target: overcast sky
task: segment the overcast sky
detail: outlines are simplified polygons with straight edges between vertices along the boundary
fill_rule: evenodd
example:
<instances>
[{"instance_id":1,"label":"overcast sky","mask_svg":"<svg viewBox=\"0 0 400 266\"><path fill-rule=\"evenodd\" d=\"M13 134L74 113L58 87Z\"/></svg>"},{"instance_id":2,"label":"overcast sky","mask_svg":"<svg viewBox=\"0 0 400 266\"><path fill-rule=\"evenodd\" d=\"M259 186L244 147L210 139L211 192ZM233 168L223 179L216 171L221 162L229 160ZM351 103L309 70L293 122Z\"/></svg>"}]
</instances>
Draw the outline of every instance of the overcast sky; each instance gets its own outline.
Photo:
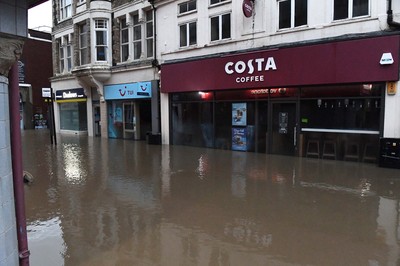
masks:
<instances>
[{"instance_id":1,"label":"overcast sky","mask_svg":"<svg viewBox=\"0 0 400 266\"><path fill-rule=\"evenodd\" d=\"M28 29L46 30L46 28L37 28L40 27L44 26L51 27L52 25L52 19L51 4L51 0L48 1L42 4L28 10ZM47 28L48 31L50 31L50 28Z\"/></svg>"}]
</instances>

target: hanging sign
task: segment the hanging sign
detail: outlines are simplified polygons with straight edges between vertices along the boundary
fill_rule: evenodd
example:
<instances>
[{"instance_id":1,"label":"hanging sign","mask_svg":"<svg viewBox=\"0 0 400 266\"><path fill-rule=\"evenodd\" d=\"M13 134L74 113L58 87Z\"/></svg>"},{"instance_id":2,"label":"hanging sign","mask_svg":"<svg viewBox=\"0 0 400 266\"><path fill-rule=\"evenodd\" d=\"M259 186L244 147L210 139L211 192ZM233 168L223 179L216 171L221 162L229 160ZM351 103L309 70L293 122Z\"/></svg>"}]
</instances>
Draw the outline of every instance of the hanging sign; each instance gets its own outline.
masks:
<instances>
[{"instance_id":1,"label":"hanging sign","mask_svg":"<svg viewBox=\"0 0 400 266\"><path fill-rule=\"evenodd\" d=\"M387 82L387 94L390 95L395 95L397 91L397 87L396 84L397 86L396 82Z\"/></svg>"},{"instance_id":2,"label":"hanging sign","mask_svg":"<svg viewBox=\"0 0 400 266\"><path fill-rule=\"evenodd\" d=\"M242 8L244 16L249 18L250 17L253 15L253 0L243 0Z\"/></svg>"},{"instance_id":3,"label":"hanging sign","mask_svg":"<svg viewBox=\"0 0 400 266\"><path fill-rule=\"evenodd\" d=\"M51 98L51 88L42 88L42 97L45 98Z\"/></svg>"}]
</instances>

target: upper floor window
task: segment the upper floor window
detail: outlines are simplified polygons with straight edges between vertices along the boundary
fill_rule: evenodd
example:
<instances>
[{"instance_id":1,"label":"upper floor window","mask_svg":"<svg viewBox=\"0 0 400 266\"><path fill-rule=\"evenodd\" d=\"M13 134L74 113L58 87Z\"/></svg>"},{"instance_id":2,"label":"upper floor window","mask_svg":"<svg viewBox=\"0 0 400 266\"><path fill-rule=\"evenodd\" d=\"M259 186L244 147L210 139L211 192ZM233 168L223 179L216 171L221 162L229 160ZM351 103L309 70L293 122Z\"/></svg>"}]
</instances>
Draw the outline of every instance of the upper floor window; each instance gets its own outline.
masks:
<instances>
[{"instance_id":1,"label":"upper floor window","mask_svg":"<svg viewBox=\"0 0 400 266\"><path fill-rule=\"evenodd\" d=\"M338 20L357 17L369 15L369 0L334 0L334 20Z\"/></svg>"},{"instance_id":2,"label":"upper floor window","mask_svg":"<svg viewBox=\"0 0 400 266\"><path fill-rule=\"evenodd\" d=\"M210 0L210 5L211 5L223 2L227 1L229 0Z\"/></svg>"},{"instance_id":3,"label":"upper floor window","mask_svg":"<svg viewBox=\"0 0 400 266\"><path fill-rule=\"evenodd\" d=\"M60 20L62 20L71 17L72 13L72 0L60 0Z\"/></svg>"},{"instance_id":4,"label":"upper floor window","mask_svg":"<svg viewBox=\"0 0 400 266\"><path fill-rule=\"evenodd\" d=\"M107 20L102 19L98 19L96 20L95 21L95 37L96 35L95 43L95 47L96 61L107 61L107 50L108 46L107 35Z\"/></svg>"},{"instance_id":5,"label":"upper floor window","mask_svg":"<svg viewBox=\"0 0 400 266\"><path fill-rule=\"evenodd\" d=\"M307 0L278 0L279 16L279 29L292 28L305 25L307 24L307 14L308 16L307 7Z\"/></svg>"},{"instance_id":6,"label":"upper floor window","mask_svg":"<svg viewBox=\"0 0 400 266\"><path fill-rule=\"evenodd\" d=\"M65 71L70 72L72 68L72 51L71 42L68 34L65 36L59 39L59 51L60 69L60 73L62 73Z\"/></svg>"},{"instance_id":7,"label":"upper floor window","mask_svg":"<svg viewBox=\"0 0 400 266\"><path fill-rule=\"evenodd\" d=\"M192 45L196 45L197 43L197 23L195 22L190 22L188 23L182 24L179 26L180 36L180 47L186 47Z\"/></svg>"},{"instance_id":8,"label":"upper floor window","mask_svg":"<svg viewBox=\"0 0 400 266\"><path fill-rule=\"evenodd\" d=\"M79 26L79 47L80 61L80 65L84 65L89 63L89 40L88 36L89 32L89 28L87 24L85 23L80 25Z\"/></svg>"},{"instance_id":9,"label":"upper floor window","mask_svg":"<svg viewBox=\"0 0 400 266\"><path fill-rule=\"evenodd\" d=\"M179 14L181 14L192 11L196 10L197 6L196 8L196 0L193 0L189 1L182 3L178 5L179 10Z\"/></svg>"},{"instance_id":10,"label":"upper floor window","mask_svg":"<svg viewBox=\"0 0 400 266\"><path fill-rule=\"evenodd\" d=\"M120 26L120 34L121 56L121 62L124 62L128 60L129 56L129 28L126 22L126 19L121 19Z\"/></svg>"},{"instance_id":11,"label":"upper floor window","mask_svg":"<svg viewBox=\"0 0 400 266\"><path fill-rule=\"evenodd\" d=\"M146 58L153 57L153 38L154 40L153 33L153 10L148 10L150 11L146 11L146 19L145 23L146 33L145 40L146 38Z\"/></svg>"},{"instance_id":12,"label":"upper floor window","mask_svg":"<svg viewBox=\"0 0 400 266\"><path fill-rule=\"evenodd\" d=\"M227 14L220 15L213 17L211 17L211 41L215 41L220 40L227 39L231 38L231 14L229 13Z\"/></svg>"},{"instance_id":13,"label":"upper floor window","mask_svg":"<svg viewBox=\"0 0 400 266\"><path fill-rule=\"evenodd\" d=\"M142 52L142 27L139 20L139 16L138 13L134 14L133 17L133 59L140 59Z\"/></svg>"}]
</instances>

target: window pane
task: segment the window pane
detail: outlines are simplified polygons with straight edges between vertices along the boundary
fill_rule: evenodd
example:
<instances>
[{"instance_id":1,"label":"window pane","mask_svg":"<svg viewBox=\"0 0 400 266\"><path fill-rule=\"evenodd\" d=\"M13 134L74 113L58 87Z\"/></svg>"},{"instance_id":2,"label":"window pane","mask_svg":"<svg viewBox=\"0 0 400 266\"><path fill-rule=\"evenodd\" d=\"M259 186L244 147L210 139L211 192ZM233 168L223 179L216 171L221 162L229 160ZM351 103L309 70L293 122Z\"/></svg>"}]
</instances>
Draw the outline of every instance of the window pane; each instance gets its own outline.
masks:
<instances>
[{"instance_id":1,"label":"window pane","mask_svg":"<svg viewBox=\"0 0 400 266\"><path fill-rule=\"evenodd\" d=\"M182 3L184 4L180 4L179 7L179 13L181 14L187 12L187 3Z\"/></svg>"},{"instance_id":2,"label":"window pane","mask_svg":"<svg viewBox=\"0 0 400 266\"><path fill-rule=\"evenodd\" d=\"M211 18L211 41L218 40L219 40L219 17L215 17Z\"/></svg>"},{"instance_id":3,"label":"window pane","mask_svg":"<svg viewBox=\"0 0 400 266\"><path fill-rule=\"evenodd\" d=\"M180 47L183 47L187 46L187 24L185 24L180 26Z\"/></svg>"},{"instance_id":4,"label":"window pane","mask_svg":"<svg viewBox=\"0 0 400 266\"><path fill-rule=\"evenodd\" d=\"M123 29L121 32L121 42L123 43L127 43L129 40L128 29Z\"/></svg>"},{"instance_id":5,"label":"window pane","mask_svg":"<svg viewBox=\"0 0 400 266\"><path fill-rule=\"evenodd\" d=\"M153 35L153 24L152 22L148 22L147 24L146 22L146 37L152 37Z\"/></svg>"},{"instance_id":6,"label":"window pane","mask_svg":"<svg viewBox=\"0 0 400 266\"><path fill-rule=\"evenodd\" d=\"M188 4L188 11L196 10L196 1L190 1Z\"/></svg>"},{"instance_id":7,"label":"window pane","mask_svg":"<svg viewBox=\"0 0 400 266\"><path fill-rule=\"evenodd\" d=\"M369 14L368 8L369 4L369 0L353 0L353 17L364 16Z\"/></svg>"},{"instance_id":8,"label":"window pane","mask_svg":"<svg viewBox=\"0 0 400 266\"><path fill-rule=\"evenodd\" d=\"M134 45L134 59L140 59L141 54L142 52L141 47L141 43L139 42L135 42Z\"/></svg>"},{"instance_id":9,"label":"window pane","mask_svg":"<svg viewBox=\"0 0 400 266\"><path fill-rule=\"evenodd\" d=\"M279 2L279 29L288 28L292 27L291 26L291 19L290 21L291 13L291 5L290 1L281 1L283 2Z\"/></svg>"},{"instance_id":10,"label":"window pane","mask_svg":"<svg viewBox=\"0 0 400 266\"><path fill-rule=\"evenodd\" d=\"M106 48L104 47L98 47L96 48L97 54L97 60L100 61L106 61Z\"/></svg>"},{"instance_id":11,"label":"window pane","mask_svg":"<svg viewBox=\"0 0 400 266\"><path fill-rule=\"evenodd\" d=\"M68 69L66 70L70 71L72 67L72 62L71 58L68 58L67 61L67 65Z\"/></svg>"},{"instance_id":12,"label":"window pane","mask_svg":"<svg viewBox=\"0 0 400 266\"><path fill-rule=\"evenodd\" d=\"M127 61L127 60L129 56L129 47L126 43L126 45L122 45L121 48L121 58L122 62Z\"/></svg>"},{"instance_id":13,"label":"window pane","mask_svg":"<svg viewBox=\"0 0 400 266\"><path fill-rule=\"evenodd\" d=\"M133 39L136 40L140 40L141 38L141 27L139 26L135 26L134 29L134 34Z\"/></svg>"},{"instance_id":14,"label":"window pane","mask_svg":"<svg viewBox=\"0 0 400 266\"><path fill-rule=\"evenodd\" d=\"M334 0L334 20L337 20L344 19L348 18L348 0Z\"/></svg>"},{"instance_id":15,"label":"window pane","mask_svg":"<svg viewBox=\"0 0 400 266\"><path fill-rule=\"evenodd\" d=\"M196 22L194 22L189 24L189 45L195 45L197 42L197 26Z\"/></svg>"},{"instance_id":16,"label":"window pane","mask_svg":"<svg viewBox=\"0 0 400 266\"><path fill-rule=\"evenodd\" d=\"M106 45L107 41L106 32L104 31L97 31L96 34L96 44L99 45Z\"/></svg>"},{"instance_id":17,"label":"window pane","mask_svg":"<svg viewBox=\"0 0 400 266\"><path fill-rule=\"evenodd\" d=\"M153 39L148 39L147 42L147 57L153 57Z\"/></svg>"},{"instance_id":18,"label":"window pane","mask_svg":"<svg viewBox=\"0 0 400 266\"><path fill-rule=\"evenodd\" d=\"M231 37L231 25L230 14L226 14L222 16L222 39L226 39Z\"/></svg>"},{"instance_id":19,"label":"window pane","mask_svg":"<svg viewBox=\"0 0 400 266\"><path fill-rule=\"evenodd\" d=\"M295 3L295 27L303 25L307 25L307 14L308 16L307 9L307 0L296 0Z\"/></svg>"},{"instance_id":20,"label":"window pane","mask_svg":"<svg viewBox=\"0 0 400 266\"><path fill-rule=\"evenodd\" d=\"M152 21L153 19L153 12L154 11L150 10L146 12L146 21Z\"/></svg>"},{"instance_id":21,"label":"window pane","mask_svg":"<svg viewBox=\"0 0 400 266\"><path fill-rule=\"evenodd\" d=\"M88 50L86 47L85 49L81 49L81 64L84 65L89 63L89 57Z\"/></svg>"}]
</instances>

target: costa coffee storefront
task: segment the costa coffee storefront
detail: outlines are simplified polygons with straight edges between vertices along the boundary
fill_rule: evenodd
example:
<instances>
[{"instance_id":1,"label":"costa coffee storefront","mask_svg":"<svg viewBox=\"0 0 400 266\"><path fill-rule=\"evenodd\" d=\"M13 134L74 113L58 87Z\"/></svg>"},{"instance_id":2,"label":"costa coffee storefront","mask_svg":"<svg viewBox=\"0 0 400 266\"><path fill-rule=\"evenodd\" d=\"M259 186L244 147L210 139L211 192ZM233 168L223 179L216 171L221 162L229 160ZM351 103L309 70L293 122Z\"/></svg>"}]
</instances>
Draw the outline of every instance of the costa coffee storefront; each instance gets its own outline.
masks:
<instances>
[{"instance_id":1,"label":"costa coffee storefront","mask_svg":"<svg viewBox=\"0 0 400 266\"><path fill-rule=\"evenodd\" d=\"M161 83L161 93L169 93L169 131L170 143L177 145L184 145L287 155L292 155L342 160L375 161L379 145L379 139L383 133L386 86L396 85L399 78L399 36L386 36L380 37L289 48L257 51L226 56L220 56L199 60L167 63L162 66Z\"/></svg>"}]
</instances>

